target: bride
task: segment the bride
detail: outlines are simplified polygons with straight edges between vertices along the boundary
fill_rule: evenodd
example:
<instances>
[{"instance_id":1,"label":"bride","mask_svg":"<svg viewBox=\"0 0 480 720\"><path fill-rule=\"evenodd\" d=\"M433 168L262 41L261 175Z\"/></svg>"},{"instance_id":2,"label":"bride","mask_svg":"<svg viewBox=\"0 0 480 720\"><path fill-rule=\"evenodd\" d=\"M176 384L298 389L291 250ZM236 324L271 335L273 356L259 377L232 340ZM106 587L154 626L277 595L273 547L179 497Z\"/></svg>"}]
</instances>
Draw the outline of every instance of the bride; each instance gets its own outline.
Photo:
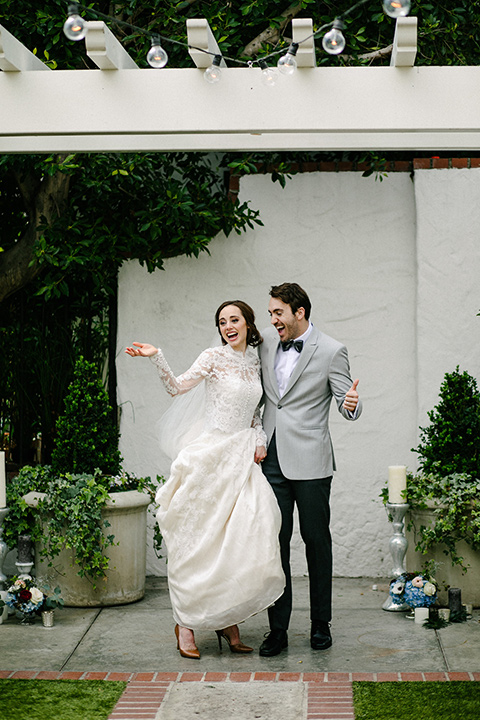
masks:
<instances>
[{"instance_id":1,"label":"bride","mask_svg":"<svg viewBox=\"0 0 480 720\"><path fill-rule=\"evenodd\" d=\"M216 631L220 648L222 637L233 652L243 653L253 651L240 641L237 624L272 605L283 592L285 580L281 565L278 538L281 520L277 501L259 465L266 455L266 439L257 410L262 393L259 360L255 348L263 341L256 327L253 309L242 301L227 301L220 306L215 315L215 323L221 337L222 346L210 348L201 353L188 371L175 378L160 349L150 344L135 342L125 350L131 357L151 357L166 390L172 396L183 395L205 381L205 410L191 421L198 429L183 435L177 424L166 423L170 435L174 434L179 450L172 464L169 480L158 490L156 500L159 505L157 519L168 551L168 580L178 648L183 657L200 658L194 637L194 629L208 629Z\"/></svg>"}]
</instances>

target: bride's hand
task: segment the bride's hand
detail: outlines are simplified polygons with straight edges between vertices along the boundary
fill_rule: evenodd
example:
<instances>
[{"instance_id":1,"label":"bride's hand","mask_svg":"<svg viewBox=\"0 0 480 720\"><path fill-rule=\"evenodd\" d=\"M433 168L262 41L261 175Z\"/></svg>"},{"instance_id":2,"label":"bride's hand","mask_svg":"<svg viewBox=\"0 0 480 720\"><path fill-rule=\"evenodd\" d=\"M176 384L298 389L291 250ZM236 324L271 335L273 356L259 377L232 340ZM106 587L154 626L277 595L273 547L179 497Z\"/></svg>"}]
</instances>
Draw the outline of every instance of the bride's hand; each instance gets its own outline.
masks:
<instances>
[{"instance_id":1,"label":"bride's hand","mask_svg":"<svg viewBox=\"0 0 480 720\"><path fill-rule=\"evenodd\" d=\"M133 342L131 347L127 347L125 352L132 357L138 357L136 356L145 357L149 357L153 356L157 354L158 350L157 348L150 344L143 343Z\"/></svg>"},{"instance_id":2,"label":"bride's hand","mask_svg":"<svg viewBox=\"0 0 480 720\"><path fill-rule=\"evenodd\" d=\"M263 461L265 458L267 454L266 449L264 446L257 446L255 452L254 460L257 464Z\"/></svg>"}]
</instances>

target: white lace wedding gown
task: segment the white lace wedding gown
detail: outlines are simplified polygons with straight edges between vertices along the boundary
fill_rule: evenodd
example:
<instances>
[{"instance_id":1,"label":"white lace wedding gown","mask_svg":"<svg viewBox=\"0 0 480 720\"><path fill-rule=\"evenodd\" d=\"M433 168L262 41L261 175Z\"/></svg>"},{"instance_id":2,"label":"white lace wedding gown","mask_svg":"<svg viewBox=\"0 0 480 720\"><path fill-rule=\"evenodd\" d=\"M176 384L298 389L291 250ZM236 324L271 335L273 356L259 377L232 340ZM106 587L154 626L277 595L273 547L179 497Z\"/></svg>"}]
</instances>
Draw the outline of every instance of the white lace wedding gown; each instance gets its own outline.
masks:
<instances>
[{"instance_id":1,"label":"white lace wedding gown","mask_svg":"<svg viewBox=\"0 0 480 720\"><path fill-rule=\"evenodd\" d=\"M168 552L168 580L174 618L179 625L193 629L221 629L240 622L270 606L283 592L285 580L281 565L278 537L281 521L280 513L275 496L259 465L254 462L255 447L266 442L257 408L262 392L259 376L259 362L256 352L248 346L245 356L228 346L209 348L201 354L189 370L179 377L174 376L160 351L152 358L167 391L172 395L183 394L205 380L206 386L205 426L201 434L180 451L172 465L169 479L157 492L158 513L157 518Z\"/></svg>"}]
</instances>

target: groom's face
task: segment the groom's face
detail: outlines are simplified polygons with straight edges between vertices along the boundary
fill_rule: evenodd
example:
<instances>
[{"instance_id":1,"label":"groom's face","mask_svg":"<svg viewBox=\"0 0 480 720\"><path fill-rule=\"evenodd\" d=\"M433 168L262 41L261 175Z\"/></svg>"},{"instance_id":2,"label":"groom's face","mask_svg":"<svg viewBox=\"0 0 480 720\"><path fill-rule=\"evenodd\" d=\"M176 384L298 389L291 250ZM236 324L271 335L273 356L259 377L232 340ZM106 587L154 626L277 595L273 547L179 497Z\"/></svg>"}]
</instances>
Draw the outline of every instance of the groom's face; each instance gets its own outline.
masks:
<instances>
[{"instance_id":1,"label":"groom's face","mask_svg":"<svg viewBox=\"0 0 480 720\"><path fill-rule=\"evenodd\" d=\"M300 324L304 316L304 311L302 307L294 314L290 306L278 298L270 298L268 310L271 317L271 323L276 329L282 342L299 337L304 332Z\"/></svg>"}]
</instances>

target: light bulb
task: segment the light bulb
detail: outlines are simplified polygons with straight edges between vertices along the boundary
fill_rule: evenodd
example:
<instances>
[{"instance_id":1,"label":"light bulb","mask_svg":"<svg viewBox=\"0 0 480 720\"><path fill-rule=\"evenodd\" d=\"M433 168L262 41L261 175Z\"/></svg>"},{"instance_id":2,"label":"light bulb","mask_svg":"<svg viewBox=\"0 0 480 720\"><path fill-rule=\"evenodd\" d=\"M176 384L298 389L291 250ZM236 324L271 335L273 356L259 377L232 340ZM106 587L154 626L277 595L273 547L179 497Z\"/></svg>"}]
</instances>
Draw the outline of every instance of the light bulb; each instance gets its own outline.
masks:
<instances>
[{"instance_id":1,"label":"light bulb","mask_svg":"<svg viewBox=\"0 0 480 720\"><path fill-rule=\"evenodd\" d=\"M385 13L390 17L395 18L408 15L411 5L411 0L383 0L383 8Z\"/></svg>"},{"instance_id":2,"label":"light bulb","mask_svg":"<svg viewBox=\"0 0 480 720\"><path fill-rule=\"evenodd\" d=\"M285 75L292 75L295 71L297 67L297 63L295 58L298 48L298 43L292 43L287 51L286 55L282 56L278 61L277 66L280 72Z\"/></svg>"},{"instance_id":3,"label":"light bulb","mask_svg":"<svg viewBox=\"0 0 480 720\"><path fill-rule=\"evenodd\" d=\"M154 68L164 68L168 61L168 56L166 52L162 47L160 43L160 38L157 36L152 36L152 44L150 49L147 54L146 58L149 65Z\"/></svg>"},{"instance_id":4,"label":"light bulb","mask_svg":"<svg viewBox=\"0 0 480 720\"><path fill-rule=\"evenodd\" d=\"M221 73L220 64L222 60L222 56L217 54L214 58L210 67L208 67L204 73L205 80L211 84L213 84L220 81L221 77Z\"/></svg>"},{"instance_id":5,"label":"light bulb","mask_svg":"<svg viewBox=\"0 0 480 720\"><path fill-rule=\"evenodd\" d=\"M272 87L276 84L278 77L278 73L276 69L268 66L264 60L260 60L259 65L262 71L262 83L268 87Z\"/></svg>"},{"instance_id":6,"label":"light bulb","mask_svg":"<svg viewBox=\"0 0 480 720\"><path fill-rule=\"evenodd\" d=\"M346 42L344 37L341 31L344 27L343 21L336 19L334 20L332 29L326 33L322 40L322 46L327 53L335 55L339 54L344 50Z\"/></svg>"},{"instance_id":7,"label":"light bulb","mask_svg":"<svg viewBox=\"0 0 480 720\"><path fill-rule=\"evenodd\" d=\"M78 4L72 4L68 6L68 11L69 15L63 27L64 33L69 40L76 41L83 40L87 33L87 26L86 22L78 13Z\"/></svg>"}]
</instances>

